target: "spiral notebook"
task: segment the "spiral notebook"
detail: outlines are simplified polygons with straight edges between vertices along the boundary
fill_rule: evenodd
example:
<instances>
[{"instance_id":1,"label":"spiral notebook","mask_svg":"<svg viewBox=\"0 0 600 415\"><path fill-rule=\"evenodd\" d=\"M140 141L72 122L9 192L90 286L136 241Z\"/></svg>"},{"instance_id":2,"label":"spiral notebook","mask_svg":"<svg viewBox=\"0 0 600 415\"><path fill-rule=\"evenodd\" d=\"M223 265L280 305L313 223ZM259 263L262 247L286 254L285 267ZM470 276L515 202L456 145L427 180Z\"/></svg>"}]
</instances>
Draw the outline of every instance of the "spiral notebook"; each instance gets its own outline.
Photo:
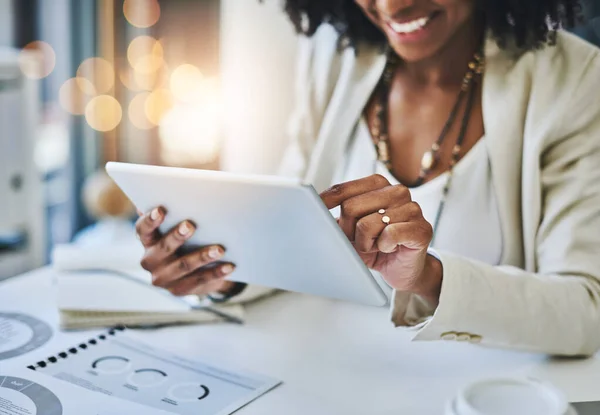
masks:
<instances>
[{"instance_id":1,"label":"spiral notebook","mask_svg":"<svg viewBox=\"0 0 600 415\"><path fill-rule=\"evenodd\" d=\"M224 367L188 359L153 347L141 341L123 328L116 328L28 367L30 369L93 392L117 398L162 411L183 415L195 415L199 413L207 415L229 415L279 385L280 381L264 376L237 369Z\"/></svg>"}]
</instances>

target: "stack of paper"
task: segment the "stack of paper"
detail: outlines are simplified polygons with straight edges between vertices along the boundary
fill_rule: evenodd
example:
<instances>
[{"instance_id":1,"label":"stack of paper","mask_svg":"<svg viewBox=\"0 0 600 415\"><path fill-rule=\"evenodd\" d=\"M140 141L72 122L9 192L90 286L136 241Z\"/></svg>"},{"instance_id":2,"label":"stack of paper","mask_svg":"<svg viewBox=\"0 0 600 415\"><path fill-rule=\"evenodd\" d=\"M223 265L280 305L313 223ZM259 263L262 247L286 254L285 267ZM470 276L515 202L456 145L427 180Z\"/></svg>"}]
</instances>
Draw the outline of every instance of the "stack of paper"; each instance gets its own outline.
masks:
<instances>
[{"instance_id":1,"label":"stack of paper","mask_svg":"<svg viewBox=\"0 0 600 415\"><path fill-rule=\"evenodd\" d=\"M227 305L215 306L194 296L182 298L175 297L166 290L151 286L151 275L140 267L139 260L142 256L141 246L127 244L122 246L98 247L91 248L72 245L57 246L53 252L52 263L56 276L58 291L57 303L59 310L61 327L67 329L77 329L121 325L134 326L157 326L171 324L203 323L221 321L241 322L244 311L241 305Z\"/></svg>"}]
</instances>

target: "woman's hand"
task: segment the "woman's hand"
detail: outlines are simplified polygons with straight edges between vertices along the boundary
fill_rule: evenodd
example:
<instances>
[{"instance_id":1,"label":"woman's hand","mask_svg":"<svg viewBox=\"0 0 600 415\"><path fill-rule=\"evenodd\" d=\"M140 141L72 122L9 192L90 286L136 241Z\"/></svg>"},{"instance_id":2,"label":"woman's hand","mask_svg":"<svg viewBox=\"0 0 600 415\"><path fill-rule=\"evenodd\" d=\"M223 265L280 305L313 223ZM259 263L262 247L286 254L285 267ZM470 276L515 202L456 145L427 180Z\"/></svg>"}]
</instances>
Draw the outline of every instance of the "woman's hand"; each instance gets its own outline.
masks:
<instances>
[{"instance_id":1,"label":"woman's hand","mask_svg":"<svg viewBox=\"0 0 600 415\"><path fill-rule=\"evenodd\" d=\"M420 295L436 304L439 300L442 278L442 267L438 260L426 253L433 236L432 226L426 221L418 204L411 199L410 191L402 185L392 186L382 175L374 175L365 178L333 186L321 194L322 200L329 209L340 206L341 214L338 223L355 248L360 257L369 268L380 272L387 282L396 290L410 292ZM387 216L391 219L388 225L382 221L383 216ZM378 213L383 208L385 213Z\"/></svg>"},{"instance_id":2,"label":"woman's hand","mask_svg":"<svg viewBox=\"0 0 600 415\"><path fill-rule=\"evenodd\" d=\"M152 274L153 285L166 289L175 295L204 295L217 292L226 292L235 284L223 279L234 271L235 267L232 263L219 263L225 251L223 247L218 245L204 247L189 253L181 254L179 249L195 233L195 227L190 221L184 221L164 235L159 233L158 228L163 223L166 212L161 206L146 214L141 215L136 223L136 231L140 240L145 248L145 254L141 262L142 267Z\"/></svg>"}]
</instances>

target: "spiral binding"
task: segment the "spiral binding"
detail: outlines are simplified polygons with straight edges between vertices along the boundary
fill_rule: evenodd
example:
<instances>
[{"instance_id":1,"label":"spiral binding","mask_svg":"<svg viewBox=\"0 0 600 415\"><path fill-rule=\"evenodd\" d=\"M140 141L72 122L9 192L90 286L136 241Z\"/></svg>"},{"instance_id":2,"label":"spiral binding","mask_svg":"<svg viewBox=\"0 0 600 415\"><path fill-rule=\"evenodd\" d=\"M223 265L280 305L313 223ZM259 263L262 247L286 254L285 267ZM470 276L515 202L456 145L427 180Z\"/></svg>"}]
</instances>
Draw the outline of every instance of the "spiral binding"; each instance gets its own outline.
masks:
<instances>
[{"instance_id":1,"label":"spiral binding","mask_svg":"<svg viewBox=\"0 0 600 415\"><path fill-rule=\"evenodd\" d=\"M117 332L121 332L127 329L125 326L117 326L108 330L106 333L90 339L86 342L80 344L65 351L58 353L54 356L49 356L46 360L40 361L33 365L27 366L27 368L32 370L43 369L52 364L54 364L69 357L69 355L73 355L77 354L81 350L86 350L90 346L96 345L101 341L105 341L110 337L115 336Z\"/></svg>"}]
</instances>

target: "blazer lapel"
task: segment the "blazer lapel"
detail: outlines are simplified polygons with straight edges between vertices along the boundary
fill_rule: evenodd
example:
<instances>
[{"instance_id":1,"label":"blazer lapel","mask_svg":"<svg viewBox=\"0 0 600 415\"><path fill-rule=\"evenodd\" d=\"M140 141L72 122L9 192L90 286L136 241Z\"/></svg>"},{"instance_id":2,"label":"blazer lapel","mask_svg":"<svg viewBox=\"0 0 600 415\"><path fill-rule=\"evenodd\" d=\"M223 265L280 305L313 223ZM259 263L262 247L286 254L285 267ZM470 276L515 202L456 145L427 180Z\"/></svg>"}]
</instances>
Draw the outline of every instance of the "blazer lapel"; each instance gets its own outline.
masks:
<instances>
[{"instance_id":1,"label":"blazer lapel","mask_svg":"<svg viewBox=\"0 0 600 415\"><path fill-rule=\"evenodd\" d=\"M373 48L362 48L357 56L352 48L348 48L343 53L340 75L323 121L315 147L313 151L305 178L305 182L312 184L319 193L330 187L336 170L343 160L348 141L359 119L368 100L376 86L385 67L386 60L385 55Z\"/></svg>"},{"instance_id":2,"label":"blazer lapel","mask_svg":"<svg viewBox=\"0 0 600 415\"><path fill-rule=\"evenodd\" d=\"M508 51L500 50L491 38L486 45L486 68L483 83L483 113L486 145L488 149L491 171L503 236L503 245L502 264L522 266L526 260L523 256L523 247L521 198L523 139L530 84L527 72L523 66L528 64L521 58L516 62Z\"/></svg>"}]
</instances>

